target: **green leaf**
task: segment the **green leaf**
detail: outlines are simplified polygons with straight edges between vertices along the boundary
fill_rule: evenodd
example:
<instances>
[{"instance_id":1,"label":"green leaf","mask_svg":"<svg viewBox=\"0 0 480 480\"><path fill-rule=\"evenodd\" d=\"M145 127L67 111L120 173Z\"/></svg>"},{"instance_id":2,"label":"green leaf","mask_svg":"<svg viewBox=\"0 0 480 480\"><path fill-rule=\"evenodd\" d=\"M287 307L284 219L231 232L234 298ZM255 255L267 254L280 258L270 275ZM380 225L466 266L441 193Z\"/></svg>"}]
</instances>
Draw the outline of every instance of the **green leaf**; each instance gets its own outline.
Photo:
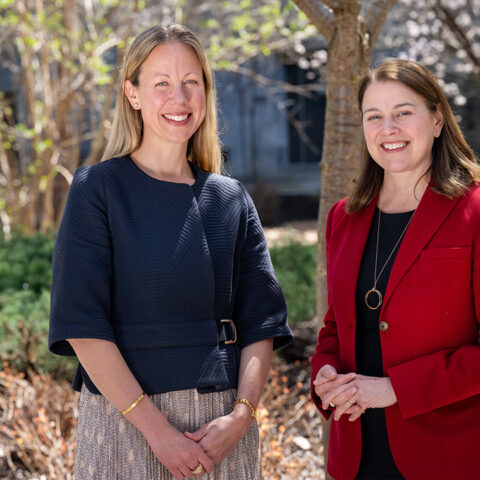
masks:
<instances>
[{"instance_id":1,"label":"green leaf","mask_svg":"<svg viewBox=\"0 0 480 480\"><path fill-rule=\"evenodd\" d=\"M17 26L19 22L19 18L18 15L13 11L9 10L6 12L0 12L0 25L5 27L12 26Z\"/></svg>"},{"instance_id":2,"label":"green leaf","mask_svg":"<svg viewBox=\"0 0 480 480\"><path fill-rule=\"evenodd\" d=\"M60 38L53 38L49 43L49 47L52 52L56 52L60 53L61 52L62 42Z\"/></svg>"},{"instance_id":3,"label":"green leaf","mask_svg":"<svg viewBox=\"0 0 480 480\"><path fill-rule=\"evenodd\" d=\"M271 50L268 46L264 45L263 44L260 48L261 51L263 55L268 56L271 54Z\"/></svg>"},{"instance_id":4,"label":"green leaf","mask_svg":"<svg viewBox=\"0 0 480 480\"><path fill-rule=\"evenodd\" d=\"M14 5L14 0L0 0L0 8L5 9L9 7L13 7Z\"/></svg>"},{"instance_id":5,"label":"green leaf","mask_svg":"<svg viewBox=\"0 0 480 480\"><path fill-rule=\"evenodd\" d=\"M18 132L18 136L28 139L29 139L33 138L34 134L35 133L33 129L29 129L25 124L20 123L15 126L16 131Z\"/></svg>"},{"instance_id":6,"label":"green leaf","mask_svg":"<svg viewBox=\"0 0 480 480\"><path fill-rule=\"evenodd\" d=\"M220 28L221 26L220 22L216 19L214 18L210 18L203 22L203 24L204 28L214 30Z\"/></svg>"},{"instance_id":7,"label":"green leaf","mask_svg":"<svg viewBox=\"0 0 480 480\"><path fill-rule=\"evenodd\" d=\"M110 76L100 76L96 82L98 86L103 86L108 85L111 83L112 79Z\"/></svg>"},{"instance_id":8,"label":"green leaf","mask_svg":"<svg viewBox=\"0 0 480 480\"><path fill-rule=\"evenodd\" d=\"M217 62L217 68L221 70L227 70L231 68L232 64L233 63L227 60L219 60L221 61Z\"/></svg>"},{"instance_id":9,"label":"green leaf","mask_svg":"<svg viewBox=\"0 0 480 480\"><path fill-rule=\"evenodd\" d=\"M37 21L40 23L44 24L45 22L45 10L39 10L37 14Z\"/></svg>"},{"instance_id":10,"label":"green leaf","mask_svg":"<svg viewBox=\"0 0 480 480\"><path fill-rule=\"evenodd\" d=\"M48 177L47 175L43 175L40 180L39 184L39 188L41 192L45 192L47 188L48 182Z\"/></svg>"},{"instance_id":11,"label":"green leaf","mask_svg":"<svg viewBox=\"0 0 480 480\"><path fill-rule=\"evenodd\" d=\"M33 37L25 36L23 38L25 45L31 48L36 48L39 43L38 40Z\"/></svg>"},{"instance_id":12,"label":"green leaf","mask_svg":"<svg viewBox=\"0 0 480 480\"><path fill-rule=\"evenodd\" d=\"M36 142L35 141L34 147L35 151L39 154L40 154L44 153L47 149L51 147L53 141L49 140L41 140ZM41 166L41 164L40 160L36 160L35 163L36 166Z\"/></svg>"},{"instance_id":13,"label":"green leaf","mask_svg":"<svg viewBox=\"0 0 480 480\"><path fill-rule=\"evenodd\" d=\"M272 22L267 22L263 24L262 24L259 31L262 36L262 37L267 38L273 35L273 34L276 30L276 25Z\"/></svg>"}]
</instances>

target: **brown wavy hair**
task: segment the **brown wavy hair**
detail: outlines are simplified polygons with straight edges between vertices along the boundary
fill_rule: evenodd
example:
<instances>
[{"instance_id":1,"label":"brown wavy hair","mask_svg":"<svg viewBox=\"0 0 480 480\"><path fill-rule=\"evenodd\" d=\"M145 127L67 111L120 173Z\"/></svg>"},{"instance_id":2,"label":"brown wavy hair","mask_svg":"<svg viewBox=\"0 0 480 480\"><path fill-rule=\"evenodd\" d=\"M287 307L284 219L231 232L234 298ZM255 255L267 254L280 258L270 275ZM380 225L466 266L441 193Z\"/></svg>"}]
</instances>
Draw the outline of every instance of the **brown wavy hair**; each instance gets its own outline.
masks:
<instances>
[{"instance_id":1,"label":"brown wavy hair","mask_svg":"<svg viewBox=\"0 0 480 480\"><path fill-rule=\"evenodd\" d=\"M444 124L439 137L435 138L432 150L432 163L428 172L433 180L432 190L449 198L453 198L464 194L472 184L480 180L480 167L473 152L466 142L445 95L434 75L418 63L406 60L394 59L383 63L376 68L370 71L361 79L358 94L358 107L361 112L365 91L372 82L379 81L394 81L399 82L411 89L424 99L428 108L433 112L440 110L444 116ZM384 171L371 157L364 142L362 162L359 178L351 195L347 200L346 209L348 213L353 213L361 210L371 202L379 191L383 182Z\"/></svg>"},{"instance_id":2,"label":"brown wavy hair","mask_svg":"<svg viewBox=\"0 0 480 480\"><path fill-rule=\"evenodd\" d=\"M204 50L196 36L187 27L177 24L155 26L143 32L136 37L124 56L120 72L120 85L111 129L102 160L131 154L140 146L143 134L143 123L140 111L134 109L128 100L124 88L126 80L130 80L133 85L138 85L142 65L155 47L167 43L180 42L191 47L197 55L203 71L206 101L206 117L189 141L187 151L187 158L201 168L216 173L221 173L222 159L218 130L216 102L214 91L214 77Z\"/></svg>"}]
</instances>

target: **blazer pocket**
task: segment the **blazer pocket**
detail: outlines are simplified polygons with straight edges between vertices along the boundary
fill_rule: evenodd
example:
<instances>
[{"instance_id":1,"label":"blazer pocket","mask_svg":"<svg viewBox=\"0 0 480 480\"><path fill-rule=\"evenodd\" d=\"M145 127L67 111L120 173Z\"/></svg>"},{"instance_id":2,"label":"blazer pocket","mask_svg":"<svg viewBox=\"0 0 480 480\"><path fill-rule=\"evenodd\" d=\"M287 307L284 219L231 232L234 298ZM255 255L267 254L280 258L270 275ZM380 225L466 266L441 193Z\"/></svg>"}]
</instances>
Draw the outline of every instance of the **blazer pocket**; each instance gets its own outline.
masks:
<instances>
[{"instance_id":1,"label":"blazer pocket","mask_svg":"<svg viewBox=\"0 0 480 480\"><path fill-rule=\"evenodd\" d=\"M437 299L437 305L433 307L438 313L439 323L445 348L456 348L472 340L470 324L473 317L472 307L474 303L472 295L472 246L466 247L432 248L423 251L420 257L423 271L428 272L425 285Z\"/></svg>"},{"instance_id":2,"label":"blazer pocket","mask_svg":"<svg viewBox=\"0 0 480 480\"><path fill-rule=\"evenodd\" d=\"M459 247L437 248L433 248L427 249L422 251L421 256L422 259L451 258L453 259L458 258L470 258L471 254L472 246L468 246L466 247Z\"/></svg>"}]
</instances>

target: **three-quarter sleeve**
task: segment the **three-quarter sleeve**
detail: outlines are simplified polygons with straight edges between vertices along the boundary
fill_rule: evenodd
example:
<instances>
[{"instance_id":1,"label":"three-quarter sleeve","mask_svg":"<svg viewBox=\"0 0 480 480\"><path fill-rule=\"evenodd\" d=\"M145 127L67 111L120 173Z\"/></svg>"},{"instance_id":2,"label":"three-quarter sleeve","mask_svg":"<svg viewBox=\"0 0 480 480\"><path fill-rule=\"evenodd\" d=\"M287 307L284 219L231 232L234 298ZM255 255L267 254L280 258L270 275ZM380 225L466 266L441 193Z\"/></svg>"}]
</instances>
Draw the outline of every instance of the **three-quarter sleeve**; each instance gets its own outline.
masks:
<instances>
[{"instance_id":1,"label":"three-quarter sleeve","mask_svg":"<svg viewBox=\"0 0 480 480\"><path fill-rule=\"evenodd\" d=\"M269 253L265 236L254 204L248 193L244 190L247 206L246 236L240 253L239 264L239 277L234 306L233 319L237 327L239 346L243 347L249 344L269 338L273 338L274 344L274 350L292 342L293 336L287 322L287 306L280 286L274 272Z\"/></svg>"},{"instance_id":2,"label":"three-quarter sleeve","mask_svg":"<svg viewBox=\"0 0 480 480\"><path fill-rule=\"evenodd\" d=\"M51 305L49 339L49 348L53 353L61 355L75 355L74 351L66 340L73 338L92 338L116 341L110 323L110 296L112 269L112 251L104 189L99 165L79 168L76 172L70 190L53 253Z\"/></svg>"}]
</instances>

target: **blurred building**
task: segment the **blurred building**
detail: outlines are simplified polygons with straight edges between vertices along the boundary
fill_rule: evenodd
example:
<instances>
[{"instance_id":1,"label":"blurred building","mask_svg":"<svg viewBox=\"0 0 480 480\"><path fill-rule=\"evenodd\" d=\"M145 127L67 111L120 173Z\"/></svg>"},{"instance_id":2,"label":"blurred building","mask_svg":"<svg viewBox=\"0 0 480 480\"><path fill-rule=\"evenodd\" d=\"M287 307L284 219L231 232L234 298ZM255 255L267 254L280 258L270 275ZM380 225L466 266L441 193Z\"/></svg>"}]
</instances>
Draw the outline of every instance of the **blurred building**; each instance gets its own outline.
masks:
<instances>
[{"instance_id":1,"label":"blurred building","mask_svg":"<svg viewBox=\"0 0 480 480\"><path fill-rule=\"evenodd\" d=\"M320 174L319 165L323 137L325 106L325 96L323 88L318 84L308 97L290 92L279 92L273 83L277 81L297 85L309 83L305 71L294 64L283 63L279 56L259 57L247 67L272 80L272 85L261 85L248 75L217 71L216 75L220 112L221 137L225 158L225 169L233 177L245 184L254 198L264 223L276 223L291 219L316 218L320 186ZM289 116L294 116L293 123Z\"/></svg>"}]
</instances>

